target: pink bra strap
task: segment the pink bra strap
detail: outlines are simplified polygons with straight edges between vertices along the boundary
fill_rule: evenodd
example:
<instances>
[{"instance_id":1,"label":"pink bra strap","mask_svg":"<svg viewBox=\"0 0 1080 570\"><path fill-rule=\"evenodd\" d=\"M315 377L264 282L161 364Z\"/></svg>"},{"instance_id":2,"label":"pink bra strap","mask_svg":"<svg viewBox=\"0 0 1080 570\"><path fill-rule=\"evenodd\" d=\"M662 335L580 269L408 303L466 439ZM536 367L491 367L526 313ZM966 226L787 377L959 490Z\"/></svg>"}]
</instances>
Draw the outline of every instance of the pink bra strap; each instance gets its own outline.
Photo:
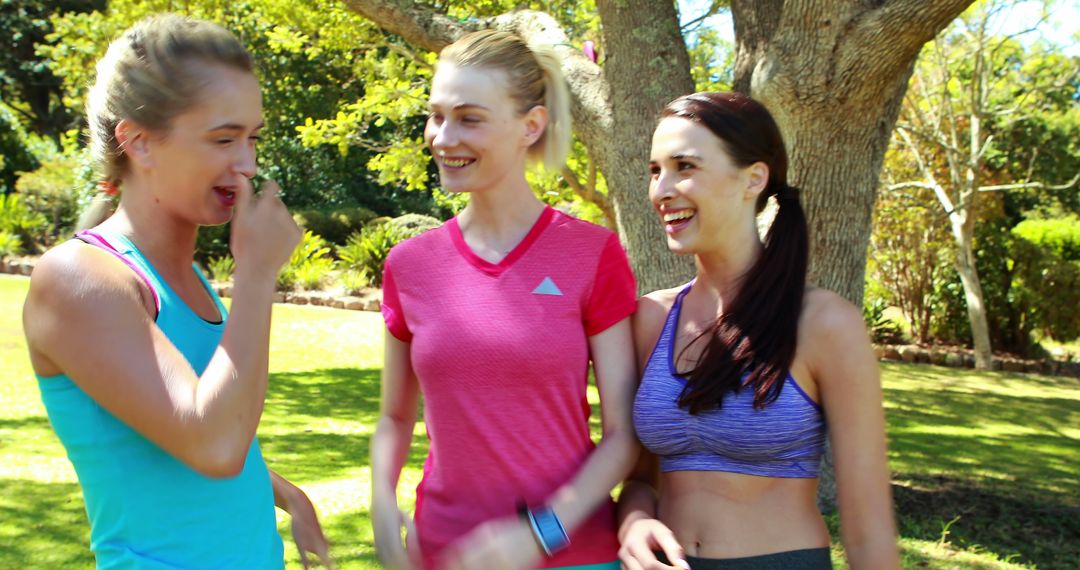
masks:
<instances>
[{"instance_id":1,"label":"pink bra strap","mask_svg":"<svg viewBox=\"0 0 1080 570\"><path fill-rule=\"evenodd\" d=\"M88 230L84 230L76 233L74 237L88 244L107 251L136 273L143 281L153 295L156 310L160 313L161 305L159 296L155 288L146 273L128 258L121 253L100 234Z\"/></svg>"}]
</instances>

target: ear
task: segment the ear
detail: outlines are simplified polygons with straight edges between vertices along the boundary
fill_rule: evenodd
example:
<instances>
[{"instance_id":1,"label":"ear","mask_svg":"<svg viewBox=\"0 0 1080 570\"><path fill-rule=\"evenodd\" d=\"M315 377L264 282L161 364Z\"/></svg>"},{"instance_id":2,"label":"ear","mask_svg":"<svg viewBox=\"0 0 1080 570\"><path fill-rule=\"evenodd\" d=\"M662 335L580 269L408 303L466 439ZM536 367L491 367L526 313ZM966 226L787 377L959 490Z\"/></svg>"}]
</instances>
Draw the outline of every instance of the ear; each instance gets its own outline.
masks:
<instances>
[{"instance_id":1,"label":"ear","mask_svg":"<svg viewBox=\"0 0 1080 570\"><path fill-rule=\"evenodd\" d=\"M126 154L131 163L145 168L154 165L151 154L149 133L143 127L132 121L123 119L118 122L114 131L114 135L118 143L120 150Z\"/></svg>"},{"instance_id":2,"label":"ear","mask_svg":"<svg viewBox=\"0 0 1080 570\"><path fill-rule=\"evenodd\" d=\"M746 168L747 178L747 183L746 192L748 198L756 199L767 186L769 179L769 167L763 162L756 162Z\"/></svg>"},{"instance_id":3,"label":"ear","mask_svg":"<svg viewBox=\"0 0 1080 570\"><path fill-rule=\"evenodd\" d=\"M526 137L525 139L526 147L532 147L545 131L549 118L547 108L541 105L536 105L529 110L525 115Z\"/></svg>"}]
</instances>

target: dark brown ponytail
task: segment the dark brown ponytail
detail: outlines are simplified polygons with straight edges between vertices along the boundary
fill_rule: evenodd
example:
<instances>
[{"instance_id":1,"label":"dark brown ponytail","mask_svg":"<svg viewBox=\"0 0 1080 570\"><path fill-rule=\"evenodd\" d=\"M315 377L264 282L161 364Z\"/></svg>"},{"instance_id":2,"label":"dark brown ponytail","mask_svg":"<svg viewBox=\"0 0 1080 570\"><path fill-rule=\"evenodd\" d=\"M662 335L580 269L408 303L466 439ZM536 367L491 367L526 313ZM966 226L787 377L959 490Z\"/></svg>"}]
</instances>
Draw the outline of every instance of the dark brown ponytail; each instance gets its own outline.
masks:
<instances>
[{"instance_id":1,"label":"dark brown ponytail","mask_svg":"<svg viewBox=\"0 0 1080 570\"><path fill-rule=\"evenodd\" d=\"M676 99L665 108L661 118L680 117L704 126L720 139L726 152L742 167L761 162L769 167L769 182L758 199L757 212L761 211L773 196L779 209L764 239L762 253L746 274L733 301L721 317L686 348L704 342L705 346L696 366L686 374L688 381L678 403L694 414L721 405L725 393L747 389L754 390L754 406L759 409L777 400L794 359L808 263L808 237L806 220L799 198L799 190L787 184L788 158L779 128L765 107L747 96L736 93L697 93Z\"/></svg>"}]
</instances>

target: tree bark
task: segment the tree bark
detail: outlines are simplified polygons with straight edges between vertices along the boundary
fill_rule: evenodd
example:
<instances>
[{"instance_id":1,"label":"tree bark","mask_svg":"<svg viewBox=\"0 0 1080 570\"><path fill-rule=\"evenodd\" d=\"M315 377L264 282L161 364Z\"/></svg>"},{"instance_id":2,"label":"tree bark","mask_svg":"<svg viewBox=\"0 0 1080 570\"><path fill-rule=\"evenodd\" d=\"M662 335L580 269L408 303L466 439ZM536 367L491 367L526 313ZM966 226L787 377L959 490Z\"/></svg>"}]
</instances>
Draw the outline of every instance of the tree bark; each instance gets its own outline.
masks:
<instances>
[{"instance_id":1,"label":"tree bark","mask_svg":"<svg viewBox=\"0 0 1080 570\"><path fill-rule=\"evenodd\" d=\"M790 180L802 189L811 232L811 282L833 290L861 307L867 246L879 172L920 47L970 4L972 0L899 0L888 2L786 0L732 0L737 42L735 87L762 101L773 113L787 141L791 160Z\"/></svg>"},{"instance_id":2,"label":"tree bark","mask_svg":"<svg viewBox=\"0 0 1080 570\"><path fill-rule=\"evenodd\" d=\"M638 281L639 293L670 287L686 281L693 275L694 269L690 258L678 258L669 252L659 219L648 198L649 176L647 165L657 117L665 105L678 96L692 92L694 88L687 51L679 29L674 3L654 0L599 0L597 5L603 26L603 38L605 51L604 72L611 93L620 94L610 98L612 122L608 142L598 149L603 159L601 163L615 207L616 219Z\"/></svg>"}]
</instances>

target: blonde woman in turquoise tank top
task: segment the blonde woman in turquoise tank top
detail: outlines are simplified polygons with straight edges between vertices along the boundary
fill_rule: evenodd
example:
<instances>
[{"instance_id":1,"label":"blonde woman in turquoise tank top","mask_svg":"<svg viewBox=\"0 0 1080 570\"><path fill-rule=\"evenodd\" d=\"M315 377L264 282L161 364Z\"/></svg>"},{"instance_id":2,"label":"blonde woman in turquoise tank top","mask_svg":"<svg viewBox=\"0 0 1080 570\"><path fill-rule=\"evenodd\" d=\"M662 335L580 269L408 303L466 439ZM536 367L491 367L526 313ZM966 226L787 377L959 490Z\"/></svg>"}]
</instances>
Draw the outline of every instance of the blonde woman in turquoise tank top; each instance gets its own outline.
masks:
<instances>
[{"instance_id":1,"label":"blonde woman in turquoise tank top","mask_svg":"<svg viewBox=\"0 0 1080 570\"><path fill-rule=\"evenodd\" d=\"M33 272L23 320L31 358L49 417L79 477L91 526L91 547L101 569L214 568L283 568L283 546L276 529L274 505L289 511L302 560L313 551L328 565L327 544L310 501L301 490L267 468L255 437L267 388L270 313L276 275L301 236L270 182L255 196L249 180L255 173L255 143L262 125L261 97L250 56L232 35L215 24L169 15L142 20L112 44L97 68L97 81L87 97L91 142L107 194L121 193L118 210L97 226L46 253ZM198 226L224 224L232 219L231 249L236 260L234 303L230 315L193 263Z\"/></svg>"},{"instance_id":2,"label":"blonde woman in turquoise tank top","mask_svg":"<svg viewBox=\"0 0 1080 570\"><path fill-rule=\"evenodd\" d=\"M899 567L886 453L881 389L876 363L859 309L833 292L806 286L809 236L797 189L787 183L788 159L779 127L762 104L739 93L697 93L674 100L663 111L651 145L649 196L673 253L694 256L698 275L691 283L642 296L633 322L641 379L633 407L634 426L645 450L620 499L620 557L626 570L661 569L821 570L831 568L830 535L816 504L820 462L827 437L834 455L843 546L851 569L889 570ZM766 235L760 238L756 218L770 200L775 202L775 216Z\"/></svg>"}]
</instances>

